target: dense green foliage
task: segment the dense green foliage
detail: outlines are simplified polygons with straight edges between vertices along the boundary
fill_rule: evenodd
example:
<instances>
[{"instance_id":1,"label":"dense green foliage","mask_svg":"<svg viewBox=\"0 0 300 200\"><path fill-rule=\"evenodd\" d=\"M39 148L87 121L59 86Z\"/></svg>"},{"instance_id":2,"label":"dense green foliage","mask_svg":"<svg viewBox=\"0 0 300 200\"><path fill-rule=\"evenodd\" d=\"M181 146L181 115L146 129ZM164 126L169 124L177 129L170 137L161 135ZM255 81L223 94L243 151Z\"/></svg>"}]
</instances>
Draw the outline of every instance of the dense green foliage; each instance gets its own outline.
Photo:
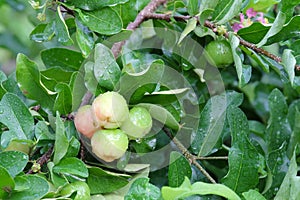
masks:
<instances>
[{"instance_id":1,"label":"dense green foliage","mask_svg":"<svg viewBox=\"0 0 300 200\"><path fill-rule=\"evenodd\" d=\"M300 179L298 175L300 134L300 78L297 64L300 60L299 13L300 0L170 0L138 15L149 4L157 4L158 0L107 0L103 1L87 0L32 0L28 1L14 0L1 0L0 5L0 65L4 66L0 74L0 199L74 199L78 200L93 199L155 200L160 199L220 199L225 198L235 200L300 199ZM130 109L134 107L146 109L150 114L147 119L152 125L150 133L146 125L147 134L141 138L131 138L126 153L120 158L108 164L93 154L90 138L83 136L76 130L73 119L82 104L92 104L94 98L108 91L116 91L124 97ZM223 40L226 44L226 61L220 49L207 46ZM8 63L13 66L17 67L7 69ZM116 47L123 47L119 53Z\"/></svg>"}]
</instances>

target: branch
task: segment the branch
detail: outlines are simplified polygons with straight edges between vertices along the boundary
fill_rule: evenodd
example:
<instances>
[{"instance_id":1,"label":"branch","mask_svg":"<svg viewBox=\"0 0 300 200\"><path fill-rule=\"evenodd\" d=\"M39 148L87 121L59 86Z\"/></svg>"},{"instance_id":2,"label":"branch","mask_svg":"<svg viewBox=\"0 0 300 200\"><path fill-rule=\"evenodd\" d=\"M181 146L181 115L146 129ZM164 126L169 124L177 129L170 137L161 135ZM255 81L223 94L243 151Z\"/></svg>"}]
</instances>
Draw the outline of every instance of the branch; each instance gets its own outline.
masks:
<instances>
[{"instance_id":1,"label":"branch","mask_svg":"<svg viewBox=\"0 0 300 200\"><path fill-rule=\"evenodd\" d=\"M238 36L239 41L240 39L240 45L242 45L258 53L270 58L278 63L281 63L283 59L263 49L258 47L254 44L246 41L241 38ZM158 14L152 13L146 17L148 17L148 19L159 19L169 21L173 18L176 20L181 21L185 21L193 17L189 16L172 16L169 14ZM204 26L205 26L211 29L213 32L218 33L215 24L209 21L205 21ZM295 65L295 69L299 71L300 71L300 65ZM228 32L226 32L222 35L227 38L229 37L229 36Z\"/></svg>"},{"instance_id":2,"label":"branch","mask_svg":"<svg viewBox=\"0 0 300 200\"><path fill-rule=\"evenodd\" d=\"M185 147L184 146L177 138L172 136L171 132L167 128L163 128L164 131L168 136L174 143L179 149L186 158L201 171L201 172L210 182L215 183L217 182L211 177L211 176L198 162L199 158L203 159L202 158L204 157L198 157L189 152L187 148Z\"/></svg>"},{"instance_id":3,"label":"branch","mask_svg":"<svg viewBox=\"0 0 300 200\"><path fill-rule=\"evenodd\" d=\"M134 30L144 21L148 19L157 8L159 6L167 2L167 0L152 0L144 9L140 11L133 22L129 23L126 29L129 30ZM120 42L116 43L115 43L111 49L113 53L115 58L117 58L122 48L122 47L125 43L125 41Z\"/></svg>"},{"instance_id":4,"label":"branch","mask_svg":"<svg viewBox=\"0 0 300 200\"><path fill-rule=\"evenodd\" d=\"M37 159L36 163L40 165L41 166L46 163L47 163L51 156L53 152L54 148L53 146L49 148L48 151L39 158ZM31 174L34 173L33 169L30 169L27 173L27 174Z\"/></svg>"}]
</instances>

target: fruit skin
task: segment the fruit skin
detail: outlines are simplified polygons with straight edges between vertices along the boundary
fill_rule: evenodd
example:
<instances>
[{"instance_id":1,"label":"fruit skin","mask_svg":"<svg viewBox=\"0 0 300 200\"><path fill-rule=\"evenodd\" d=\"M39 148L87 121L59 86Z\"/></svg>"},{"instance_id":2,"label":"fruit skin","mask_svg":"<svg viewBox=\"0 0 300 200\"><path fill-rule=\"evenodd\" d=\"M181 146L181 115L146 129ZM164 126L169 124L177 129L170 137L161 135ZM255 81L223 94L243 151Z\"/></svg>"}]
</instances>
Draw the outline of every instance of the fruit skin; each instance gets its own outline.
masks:
<instances>
[{"instance_id":1,"label":"fruit skin","mask_svg":"<svg viewBox=\"0 0 300 200\"><path fill-rule=\"evenodd\" d=\"M225 40L217 40L209 43L205 48L206 52L206 56L209 63L214 66L221 68L225 67L233 63L234 60L233 59L232 51L229 43Z\"/></svg>"},{"instance_id":2,"label":"fruit skin","mask_svg":"<svg viewBox=\"0 0 300 200\"><path fill-rule=\"evenodd\" d=\"M150 132L152 125L152 118L149 112L146 108L140 107L133 107L129 112L129 116L123 124L122 123L121 129L128 135L133 139L140 138L144 137L146 134Z\"/></svg>"},{"instance_id":3,"label":"fruit skin","mask_svg":"<svg viewBox=\"0 0 300 200\"><path fill-rule=\"evenodd\" d=\"M129 111L126 101L123 96L122 96L116 92L107 92L103 94L101 94L96 98L94 100L92 104L93 109L96 117L99 122L101 127L107 129L114 129L120 127L121 125L126 119L128 117Z\"/></svg>"},{"instance_id":4,"label":"fruit skin","mask_svg":"<svg viewBox=\"0 0 300 200\"><path fill-rule=\"evenodd\" d=\"M82 134L89 138L91 138L95 132L96 131L100 129L100 125L95 116L91 105L87 105L80 107L76 115L75 116L74 123L76 127L77 130Z\"/></svg>"},{"instance_id":5,"label":"fruit skin","mask_svg":"<svg viewBox=\"0 0 300 200\"><path fill-rule=\"evenodd\" d=\"M128 147L128 138L126 134L122 130L118 129L108 129L104 130L100 130L96 132L93 136L91 140L92 152L98 157L107 162L111 162L122 157L126 151Z\"/></svg>"}]
</instances>

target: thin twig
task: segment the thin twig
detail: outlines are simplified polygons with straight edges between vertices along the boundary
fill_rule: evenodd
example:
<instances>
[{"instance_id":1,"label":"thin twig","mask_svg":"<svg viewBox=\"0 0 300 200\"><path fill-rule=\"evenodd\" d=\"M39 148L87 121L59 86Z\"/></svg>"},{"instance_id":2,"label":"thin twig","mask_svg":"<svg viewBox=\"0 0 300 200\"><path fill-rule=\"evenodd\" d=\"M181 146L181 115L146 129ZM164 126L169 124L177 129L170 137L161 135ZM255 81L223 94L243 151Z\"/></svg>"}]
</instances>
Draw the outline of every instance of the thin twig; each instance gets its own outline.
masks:
<instances>
[{"instance_id":1,"label":"thin twig","mask_svg":"<svg viewBox=\"0 0 300 200\"><path fill-rule=\"evenodd\" d=\"M275 61L279 63L281 63L283 59L267 51L262 48L257 47L255 44L248 42L244 40L238 36L238 38L240 41L240 45L242 45L258 53L270 58ZM173 18L174 19L180 21L185 21L193 17L189 16L172 16L169 14L160 14L152 13L146 17L148 18L146 19L159 19L169 21ZM213 23L209 21L205 21L204 25L209 28L216 33L217 33L216 25ZM299 71L300 71L300 65L295 65L295 69ZM229 37L229 36L228 32L226 32L222 35L227 38ZM197 20L199 19L197 18L196 18Z\"/></svg>"},{"instance_id":2,"label":"thin twig","mask_svg":"<svg viewBox=\"0 0 300 200\"><path fill-rule=\"evenodd\" d=\"M179 149L186 158L201 171L201 172L210 182L215 183L217 182L211 177L211 176L198 162L199 157L196 156L190 153L186 147L175 137L174 138L168 128L167 130L164 126L163 130Z\"/></svg>"},{"instance_id":3,"label":"thin twig","mask_svg":"<svg viewBox=\"0 0 300 200\"><path fill-rule=\"evenodd\" d=\"M140 24L144 21L149 18L149 17L158 7L159 6L167 2L167 0L153 0L141 11L140 11L133 22L129 23L126 29L129 30L134 30L139 27ZM121 42L115 43L111 49L115 58L117 58L122 48L122 47L125 43L125 41L123 41Z\"/></svg>"},{"instance_id":4,"label":"thin twig","mask_svg":"<svg viewBox=\"0 0 300 200\"><path fill-rule=\"evenodd\" d=\"M37 159L36 163L40 165L41 166L46 163L47 163L51 156L53 152L54 148L55 147L51 146L46 153L41 156L41 157ZM33 169L30 169L27 173L27 174L31 174L34 173Z\"/></svg>"}]
</instances>

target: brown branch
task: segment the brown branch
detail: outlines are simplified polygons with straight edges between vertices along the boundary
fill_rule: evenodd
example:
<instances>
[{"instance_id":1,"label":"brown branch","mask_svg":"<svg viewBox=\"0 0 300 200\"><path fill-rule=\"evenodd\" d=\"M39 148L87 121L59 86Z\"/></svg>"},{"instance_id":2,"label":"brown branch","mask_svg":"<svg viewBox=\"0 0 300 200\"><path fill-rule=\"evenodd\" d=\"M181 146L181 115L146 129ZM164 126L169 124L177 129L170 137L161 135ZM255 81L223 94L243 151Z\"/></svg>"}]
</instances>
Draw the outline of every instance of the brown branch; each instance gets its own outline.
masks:
<instances>
[{"instance_id":1,"label":"brown branch","mask_svg":"<svg viewBox=\"0 0 300 200\"><path fill-rule=\"evenodd\" d=\"M167 2L167 0L152 0L144 9L140 11L133 22L129 23L126 29L129 30L134 30L144 21L148 19L149 19L149 17L158 7L159 6ZM122 48L122 47L125 43L125 41L120 42L116 43L115 43L111 49L113 53L115 58L117 58Z\"/></svg>"},{"instance_id":2,"label":"brown branch","mask_svg":"<svg viewBox=\"0 0 300 200\"><path fill-rule=\"evenodd\" d=\"M217 183L216 182L206 170L198 163L199 157L196 156L190 153L186 147L184 147L184 146L177 138L172 136L171 132L167 128L163 128L164 131L168 136L174 143L179 149L186 158L201 171L201 172L210 182L215 183Z\"/></svg>"},{"instance_id":3,"label":"brown branch","mask_svg":"<svg viewBox=\"0 0 300 200\"><path fill-rule=\"evenodd\" d=\"M258 47L254 44L246 41L241 38L238 35L238 39L240 40L240 45L242 45L250 49L271 59L279 63L281 63L283 59L263 49ZM176 20L181 21L185 21L191 18L191 16L172 16L169 14L160 14L152 13L146 17L148 17L148 19L159 19L169 21L173 18ZM215 24L211 22L206 20L204 24L204 26L208 27L209 28L214 32L217 33L216 25ZM299 71L300 71L300 65L295 65L295 69ZM229 37L229 36L228 32L226 32L222 35L227 38Z\"/></svg>"},{"instance_id":4,"label":"brown branch","mask_svg":"<svg viewBox=\"0 0 300 200\"><path fill-rule=\"evenodd\" d=\"M36 163L40 165L41 166L46 163L47 163L51 156L53 152L54 148L53 146L49 148L48 151L39 158L37 159ZM33 169L30 169L27 173L27 174L31 174L34 173Z\"/></svg>"}]
</instances>

